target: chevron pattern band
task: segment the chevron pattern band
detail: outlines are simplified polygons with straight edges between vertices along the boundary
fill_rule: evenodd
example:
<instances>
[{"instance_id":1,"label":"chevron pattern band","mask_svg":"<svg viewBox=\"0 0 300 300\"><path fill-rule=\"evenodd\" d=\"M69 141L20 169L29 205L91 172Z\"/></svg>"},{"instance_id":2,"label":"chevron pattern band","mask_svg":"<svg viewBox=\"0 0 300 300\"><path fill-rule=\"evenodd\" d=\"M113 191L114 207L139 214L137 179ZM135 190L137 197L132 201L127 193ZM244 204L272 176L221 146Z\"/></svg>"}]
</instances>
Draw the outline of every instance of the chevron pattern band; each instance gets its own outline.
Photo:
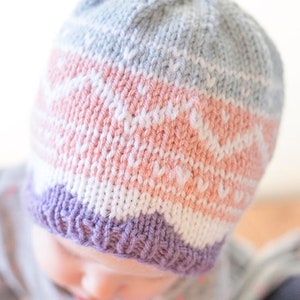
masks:
<instances>
[{"instance_id":1,"label":"chevron pattern band","mask_svg":"<svg viewBox=\"0 0 300 300\"><path fill-rule=\"evenodd\" d=\"M28 210L33 219L51 232L104 252L130 258L181 274L201 274L212 267L226 239L253 198L257 186L274 151L282 107L283 92L281 60L273 44L258 24L235 4L224 0L212 1L197 0L187 1L81 1L58 35L32 112L32 150L25 197Z\"/></svg>"}]
</instances>

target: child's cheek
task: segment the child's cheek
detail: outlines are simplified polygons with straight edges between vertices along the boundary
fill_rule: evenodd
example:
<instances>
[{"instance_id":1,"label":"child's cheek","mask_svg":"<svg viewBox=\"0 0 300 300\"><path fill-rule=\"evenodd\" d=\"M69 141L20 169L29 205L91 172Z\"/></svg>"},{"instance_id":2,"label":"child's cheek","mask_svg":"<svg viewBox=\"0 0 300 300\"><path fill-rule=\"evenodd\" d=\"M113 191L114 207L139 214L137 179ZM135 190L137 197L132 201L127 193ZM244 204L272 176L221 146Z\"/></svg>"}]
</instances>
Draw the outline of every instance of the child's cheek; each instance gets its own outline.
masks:
<instances>
[{"instance_id":1,"label":"child's cheek","mask_svg":"<svg viewBox=\"0 0 300 300\"><path fill-rule=\"evenodd\" d=\"M67 256L58 252L54 250L48 257L44 257L41 262L44 271L48 277L58 284L66 287L75 285L80 282L80 273L76 263L74 260L70 260Z\"/></svg>"},{"instance_id":2,"label":"child's cheek","mask_svg":"<svg viewBox=\"0 0 300 300\"><path fill-rule=\"evenodd\" d=\"M120 296L122 296L121 298L125 300L149 300L154 298L160 296L169 289L170 289L177 279L175 278L166 278L168 279L154 280L143 280L141 281L137 280L136 282L132 282L132 285L128 286L125 292Z\"/></svg>"},{"instance_id":3,"label":"child's cheek","mask_svg":"<svg viewBox=\"0 0 300 300\"><path fill-rule=\"evenodd\" d=\"M35 257L38 264L41 269L46 276L57 284L65 287L70 286L76 285L80 279L80 271L79 264L75 260L64 253L60 248L55 240L51 238L51 235L45 234L41 231L33 231L32 241L33 239L33 248Z\"/></svg>"}]
</instances>

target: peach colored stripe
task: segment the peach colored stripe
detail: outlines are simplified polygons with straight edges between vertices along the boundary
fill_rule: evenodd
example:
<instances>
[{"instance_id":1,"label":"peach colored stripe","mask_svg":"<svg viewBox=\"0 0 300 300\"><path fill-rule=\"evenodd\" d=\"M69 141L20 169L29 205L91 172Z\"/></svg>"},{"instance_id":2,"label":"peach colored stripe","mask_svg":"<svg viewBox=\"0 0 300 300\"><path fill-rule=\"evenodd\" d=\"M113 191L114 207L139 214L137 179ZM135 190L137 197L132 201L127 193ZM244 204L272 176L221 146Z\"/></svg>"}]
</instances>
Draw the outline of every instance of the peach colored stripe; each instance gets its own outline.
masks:
<instances>
[{"instance_id":1,"label":"peach colored stripe","mask_svg":"<svg viewBox=\"0 0 300 300\"><path fill-rule=\"evenodd\" d=\"M113 135L116 132L108 132L105 138L100 139L100 138L93 136L93 130L91 130L88 137L86 131L82 132L80 130L70 130L65 129L70 125L67 123L53 124L48 122L48 120L40 119L37 114L34 121L38 121L33 124L33 132L36 139L42 144L46 152L47 146L50 150L55 148L60 155L73 156L76 161L88 158L91 162L101 162L103 154L110 151L109 147L113 147L112 151L117 151L124 156L116 156L114 157L116 164L119 164L121 159L123 159L131 154L135 159L134 164L138 161L142 162L137 167L147 170L149 169L149 163L164 160L164 165L168 167L171 171L178 164L174 159L176 156L170 147L169 153L173 153L172 157L168 154L166 156L162 157L160 153L151 151L155 148L144 140L139 140L137 135L135 139L135 146L133 147L127 144L123 146L120 145L120 140L108 144L106 138L113 139ZM180 165L187 169L193 169L192 177L194 178L198 176L202 170L188 164L188 158L183 160L178 158ZM79 141L83 145L88 145L84 153L79 153L76 149L75 141ZM247 156L247 161L251 161L249 167L251 166L252 160L256 157L252 154L256 151L253 146ZM199 156L205 158L206 153L204 150ZM209 165L206 158L201 162L205 165ZM149 147L141 151L141 148L145 145L149 145ZM59 144L59 137L63 137L63 142ZM119 132L114 136L116 137L123 134L123 132ZM212 160L211 165L215 167L216 161ZM212 174L208 174L209 178L216 175ZM202 176L205 185L206 178ZM189 180L185 186L189 186L190 181ZM246 160L241 157L240 161ZM225 163L225 167L229 165ZM223 180L221 176L219 180ZM199 159L194 160L199 162ZM233 183L235 181L230 179ZM252 155L249 159L248 157Z\"/></svg>"},{"instance_id":2,"label":"peach colored stripe","mask_svg":"<svg viewBox=\"0 0 300 300\"><path fill-rule=\"evenodd\" d=\"M146 130L143 128L137 128L134 138L142 143L150 143L155 147L159 147L165 151L172 149L173 152L182 154L195 160L200 157L200 161L213 163L219 169L226 169L231 165L231 172L238 175L243 175L247 172L247 178L259 179L264 170L252 169L253 160L259 159L259 151L254 151L255 155L251 155L249 161L249 150L245 149L240 152L216 161L214 152L209 150L207 146L207 142L199 140L197 131L189 125L189 116L187 112L178 115L176 122L183 125L174 128L172 120L166 118L162 124L155 124ZM126 134L124 127L124 121L116 121L114 118L114 110L102 107L105 99L92 98L92 88L90 84L82 88L81 92L76 91L72 93L66 98L59 101L55 101L52 105L52 113L51 117L65 120L69 123L79 124L87 128L94 128L100 132L107 123L115 129L114 135L122 135ZM230 142L239 134L246 133L241 130L248 130L259 124L263 127L266 126L268 130L264 130L268 136L275 136L274 132L278 131L276 121L265 120L249 116L249 113L244 113L246 122L237 123L236 120L244 120L239 118L244 112L237 106L238 114L234 109L233 105L224 103L220 100L211 99L204 102L209 104L209 108L203 105L203 114L206 119L207 124L212 123L208 121L207 112L212 110L212 103L216 104L220 110L228 114L228 118L227 122L223 127L233 128L229 131L223 130L219 124L221 135L211 126L216 135L221 143ZM198 144L199 152L193 152L194 144L190 143L182 144L183 137ZM269 156L274 146L275 140L270 138L266 140L268 142ZM102 149L103 145L100 143L97 148ZM232 119L234 123L229 123L229 119ZM214 115L212 115L214 120L218 118ZM83 137L76 137L81 141ZM230 135L225 139L226 133ZM70 147L65 151L71 151ZM223 108L219 106L223 103ZM227 111L226 107L231 107ZM169 132L165 131L168 127ZM99 111L101 119L99 120ZM96 151L98 149L91 149Z\"/></svg>"},{"instance_id":3,"label":"peach colored stripe","mask_svg":"<svg viewBox=\"0 0 300 300\"><path fill-rule=\"evenodd\" d=\"M101 68L94 62L83 61L82 58L65 55L69 66L72 61L72 70L57 69L55 62L53 67L49 72L49 79L52 86L66 81L71 77L77 76L80 71L83 75L92 67L103 73L103 80L112 84L112 88L132 113L138 114L142 108L138 105L147 103L146 110L154 109L157 104L166 105L171 98L174 105L183 98L198 97L199 107L195 106L202 114L207 123L210 117L216 120L216 125L210 128L219 138L222 144L226 143L225 135L227 131L224 125L235 129L229 139L232 140L239 134L259 123L264 129L264 135L273 137L273 133L277 128L277 122L260 117L256 117L239 107L236 107L221 100L207 99L202 95L197 95L193 92L147 79L147 83L150 87L147 92L147 101L136 91L146 85L146 80L141 77L132 76L128 73L119 72L117 67L110 67L104 64ZM145 133L145 129L137 130L134 137L139 144L149 142L154 148L159 147L166 151L171 150L175 153L180 153L194 160L198 157L204 163L208 161L210 165L215 165L217 169L223 169L248 178L258 179L262 173L262 169L254 167L260 159L260 155L256 145L218 161L214 157L214 153L208 151L204 141L199 140L197 131L190 127L182 129L177 129L165 136L166 128L171 128L173 120L165 119L163 124L151 126ZM96 176L98 180L109 178L111 174L107 172L96 174L84 166L78 167L79 160L95 159L104 170L109 170L110 165L107 165L105 160L101 158L101 152L107 150L110 146L105 139L99 140L95 139L90 142L82 133L69 132L63 127L57 128L46 120L40 121L34 127L40 130L44 128L50 133L50 138L44 141L42 132L37 138L41 140L43 145L58 150L59 156L49 157L43 148L38 148L39 155L45 158L47 162L66 171L70 171L75 174L83 173L87 176ZM100 131L108 124L112 135L119 136L124 134L124 126L123 121L117 122L113 116L115 111L102 107L104 99L93 98L94 92L92 85L88 84L79 91L73 91L66 98L52 103L52 117L82 126L86 128L92 127ZM207 173L203 175L195 170L190 179L184 186L187 193L196 193L198 197L207 196L217 204L219 199L220 182L226 188L232 183L224 181ZM138 169L143 179L152 175L148 164L155 161L159 158L150 152L144 151L143 156L144 160ZM229 206L241 208L246 205L246 200L234 203L233 191L246 188L239 186L234 186L227 194L221 202ZM137 171L133 168L129 167L127 161L122 161L121 153L124 149L118 148L114 167L126 169L130 178ZM196 192L195 179L201 175L204 184L208 179L211 183L211 187L202 193ZM160 182L177 186L176 180L169 177L172 172L154 179L154 183ZM200 150L196 153L192 153L191 143L185 144L181 143L185 134L192 140L197 142ZM79 141L83 144L88 144L86 151L79 154L75 153L76 146L75 142ZM40 110L46 110L46 103L41 91L37 102ZM73 163L68 165L60 159L60 155L74 155ZM58 148L56 142L56 135L67 137L65 143ZM177 119L177 123L181 120L185 125L189 118L188 113L181 113ZM185 205L189 205L196 211L201 210L201 206L193 203L181 203ZM128 188L140 186L135 182L123 182ZM165 163L170 166L171 171L177 163L169 159ZM125 149L135 156L139 154L135 148ZM274 138L268 138L269 150L273 148ZM166 195L174 202L180 201L171 195ZM96 121L100 111L102 119L100 123ZM113 184L119 183L117 178L111 178ZM213 217L219 217L216 212L211 211ZM85 65L82 69L76 68L76 65ZM248 120L245 126L240 120ZM135 108L129 103L135 103ZM100 110L94 114L94 109ZM138 87L137 82L143 85ZM170 140L170 134L174 137ZM161 196L157 190L157 196ZM58 59L63 59L58 55ZM221 218L226 218L222 214Z\"/></svg>"},{"instance_id":4,"label":"peach colored stripe","mask_svg":"<svg viewBox=\"0 0 300 300\"><path fill-rule=\"evenodd\" d=\"M199 212L204 215L209 216L213 220L217 219L227 223L235 223L239 219L240 215L236 215L236 214L229 211L219 210L217 205L219 200L215 199L212 197L209 201L209 203L216 203L216 209L212 206L202 205L198 205L194 203L186 201L180 197L178 197L171 192L167 193L161 193L160 191L154 190L151 194L152 197L160 197L164 201L169 201L174 204L175 203L180 203L184 207L192 209L193 213L197 213ZM100 181L103 180L109 180L112 185L123 184L124 187L129 190L134 188L138 189L142 192L148 192L149 186L144 185L142 189L140 185L136 182L131 182L122 180L122 182L115 177L111 178L107 172L102 176L97 173L96 179ZM89 171L74 167L70 170L64 169L62 170L66 172L70 172L73 174L84 174L90 177ZM48 157L44 153L37 148L39 147L35 145L34 148L39 157L43 160L47 161ZM245 207L250 203L245 202L240 209L243 211ZM52 166L56 168L60 165L54 162ZM222 205L226 205L226 202L222 201ZM160 183L162 182L157 181L156 184ZM129 177L131 175L128 173ZM109 165L108 168L109 171Z\"/></svg>"},{"instance_id":5,"label":"peach colored stripe","mask_svg":"<svg viewBox=\"0 0 300 300\"><path fill-rule=\"evenodd\" d=\"M54 155L50 157L45 158L49 163L66 171L71 170L74 174L83 173L89 177L96 177L100 180L111 178L111 172L97 174L88 167L82 166L78 169L79 161L84 160L90 160L90 164L96 162L97 166L103 170L110 170L111 165L107 165L106 159L100 157L101 151L107 151L109 144L102 140L104 146L98 148L98 156L95 156L95 148L93 148L93 141L89 143L89 148L87 148L85 153L76 153L74 142L84 138L84 135L76 133L72 135L69 135L67 140L61 145L61 149L56 147L58 155ZM253 192L253 191L239 184L214 175L209 172L202 174L200 169L195 169L190 178L185 185L184 188L187 194L192 193L197 195L197 198L210 198L212 202L219 202L218 192L220 183L225 187L231 186L232 188L227 194L222 201L226 205L241 209L245 206L242 200L235 204L235 196L234 192L241 190L245 191L246 195ZM152 168L153 162L161 160L158 154L145 150L142 154L144 158L138 168L138 172L143 179L147 179L152 176ZM170 176L174 174L174 169L177 163L168 157L164 159L165 166L169 166L169 170L163 175L153 179L154 184L162 183L168 186L177 186L178 190L182 190L178 185L175 178ZM43 146L39 148L39 155L45 157L47 150L42 148L50 145L50 149L55 149L56 141L56 135L46 136L41 132L36 132L36 137ZM129 178L138 173L136 169L128 166L128 162L120 155L114 156L114 167L125 169L130 174ZM197 190L197 183L200 177L205 187L207 181L211 183L210 187L199 193ZM72 165L68 165L62 158L64 154L67 157L73 156ZM55 134L63 136L65 133L63 127L60 131L54 130ZM119 153L134 151L134 150L118 148ZM131 185L136 188L135 184L129 181L123 184ZM40 129L40 125L33 127ZM140 153L135 152L136 156ZM147 190L149 187L145 187ZM115 183L120 183L116 181Z\"/></svg>"},{"instance_id":6,"label":"peach colored stripe","mask_svg":"<svg viewBox=\"0 0 300 300\"><path fill-rule=\"evenodd\" d=\"M198 140L197 133L194 129L190 128L190 133L186 130L176 130L165 135L166 128L170 128L172 120L160 125L152 126L147 132L141 129L137 130L133 138L137 144L147 144L153 148L159 148L166 152L182 153L184 156L189 157L193 160L216 166L217 169L224 169L236 174L244 176L248 178L257 179L261 176L263 170L259 168L254 169L252 165L260 159L260 154L256 147L252 146L230 156L224 158L219 161L216 161L214 154L207 149L206 142ZM90 136L86 136L85 130L82 132L78 131L74 132L66 129L66 123L56 124L49 123L47 120L40 120L33 126L42 132L44 129L48 134L47 139L43 142L50 147L57 147L56 136L64 137L65 141L58 151L69 155L75 155L75 149L74 145L75 141L81 144L88 144L87 154L98 162L103 151L110 151L106 149L111 146L105 138L93 137L93 129ZM106 123L110 124L105 135L109 133L113 137L123 136L126 140L126 133L124 133L124 128L120 122L115 121L107 110L107 116L101 120L101 122L96 123L93 117L85 119L82 125L86 128L93 128L100 131L105 129ZM120 146L117 150L122 154L125 150L137 159L142 159L139 153L139 147L134 147L127 149L122 149ZM194 146L190 143L182 143L183 135L189 135L188 140L197 142L198 152L192 152ZM154 155L151 152L142 156L145 161ZM49 133L53 136L52 143L49 139ZM37 137L43 141L44 135ZM173 169L174 165L170 164Z\"/></svg>"}]
</instances>

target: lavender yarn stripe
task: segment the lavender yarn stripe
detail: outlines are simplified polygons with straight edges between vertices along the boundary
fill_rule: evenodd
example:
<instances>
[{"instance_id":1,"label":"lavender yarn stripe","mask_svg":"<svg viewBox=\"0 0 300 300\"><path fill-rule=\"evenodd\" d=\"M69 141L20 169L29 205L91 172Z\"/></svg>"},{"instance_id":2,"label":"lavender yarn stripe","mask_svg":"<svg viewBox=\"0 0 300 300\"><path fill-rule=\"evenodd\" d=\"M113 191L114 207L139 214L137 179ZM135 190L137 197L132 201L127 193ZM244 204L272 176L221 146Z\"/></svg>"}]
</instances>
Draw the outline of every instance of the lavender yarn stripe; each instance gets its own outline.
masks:
<instances>
[{"instance_id":1,"label":"lavender yarn stripe","mask_svg":"<svg viewBox=\"0 0 300 300\"><path fill-rule=\"evenodd\" d=\"M32 219L41 226L53 233L69 239L81 245L88 246L105 253L112 253L120 257L127 258L133 258L142 263L153 265L161 269L185 275L198 275L207 271L212 268L225 239L212 245L208 245L201 249L196 249L191 247L183 242L180 237L174 230L165 220L161 214L156 213L148 215L141 215L137 218L130 218L125 221L121 221L114 218L104 217L89 210L87 206L78 201L78 197L69 193L64 185L57 185L47 190L40 196L35 193L30 182L29 183L24 191L24 204Z\"/></svg>"}]
</instances>

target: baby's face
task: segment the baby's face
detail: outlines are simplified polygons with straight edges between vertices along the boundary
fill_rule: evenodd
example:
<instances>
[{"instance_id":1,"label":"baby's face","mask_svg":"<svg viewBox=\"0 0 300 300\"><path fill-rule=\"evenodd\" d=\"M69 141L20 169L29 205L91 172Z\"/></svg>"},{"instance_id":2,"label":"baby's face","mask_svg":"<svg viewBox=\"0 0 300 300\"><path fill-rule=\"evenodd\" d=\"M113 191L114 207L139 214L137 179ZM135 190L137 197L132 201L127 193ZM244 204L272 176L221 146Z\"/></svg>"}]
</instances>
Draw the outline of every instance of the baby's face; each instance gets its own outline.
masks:
<instances>
[{"instance_id":1,"label":"baby's face","mask_svg":"<svg viewBox=\"0 0 300 300\"><path fill-rule=\"evenodd\" d=\"M50 234L40 227L33 225L32 230L32 235L34 252L38 263L45 274L54 282L74 295L74 299L85 300L147 300L160 295L174 284L179 277L171 273L165 272L151 266L147 266L130 259L122 259L110 254L103 254L91 248L80 246L68 240Z\"/></svg>"}]
</instances>

